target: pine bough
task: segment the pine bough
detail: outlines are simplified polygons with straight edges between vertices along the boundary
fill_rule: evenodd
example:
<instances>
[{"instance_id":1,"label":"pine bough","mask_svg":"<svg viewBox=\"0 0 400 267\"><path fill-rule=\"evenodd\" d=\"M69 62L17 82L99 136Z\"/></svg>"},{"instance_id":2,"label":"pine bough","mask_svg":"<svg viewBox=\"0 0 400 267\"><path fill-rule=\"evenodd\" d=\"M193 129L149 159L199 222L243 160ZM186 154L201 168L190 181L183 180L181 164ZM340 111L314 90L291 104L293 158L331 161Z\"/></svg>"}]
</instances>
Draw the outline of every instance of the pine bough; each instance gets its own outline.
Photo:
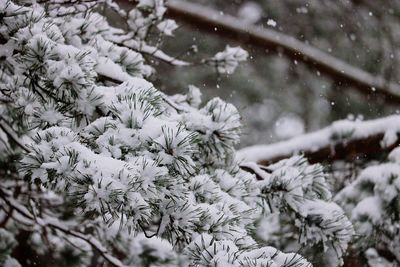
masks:
<instances>
[{"instance_id":1,"label":"pine bough","mask_svg":"<svg viewBox=\"0 0 400 267\"><path fill-rule=\"evenodd\" d=\"M1 173L0 198L0 265L9 267L29 264L15 260L17 243L25 242L34 256L48 258L62 266L181 266L271 266L311 266L318 255L325 255L322 260L324 266L340 266L353 232L353 227L341 208L333 202L321 165L308 165L303 157L295 157L281 161L261 171L262 181L240 168L235 158L235 146L239 141L241 127L239 115L235 107L216 97L202 105L200 91L192 85L186 95L166 96L145 79L157 74L147 63L151 57L176 65L190 65L157 49L158 41L151 42L151 35L171 35L177 24L163 18L165 8L161 0L140 0L136 8L127 13L111 1L35 1L4 1L0 2L1 113L0 122ZM225 51L201 62L215 67L219 73L232 73L240 61L246 60L247 53L239 48L228 47ZM111 27L100 13L104 9L111 9L126 21L125 30Z\"/></svg>"}]
</instances>

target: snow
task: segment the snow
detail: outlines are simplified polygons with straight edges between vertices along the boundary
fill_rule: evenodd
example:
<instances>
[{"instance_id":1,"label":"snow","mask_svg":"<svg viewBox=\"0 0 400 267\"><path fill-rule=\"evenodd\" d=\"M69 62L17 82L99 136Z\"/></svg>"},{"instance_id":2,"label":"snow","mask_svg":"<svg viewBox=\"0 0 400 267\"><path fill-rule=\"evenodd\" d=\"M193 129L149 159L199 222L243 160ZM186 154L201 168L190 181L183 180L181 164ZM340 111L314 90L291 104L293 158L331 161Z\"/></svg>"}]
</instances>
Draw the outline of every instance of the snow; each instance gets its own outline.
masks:
<instances>
[{"instance_id":1,"label":"snow","mask_svg":"<svg viewBox=\"0 0 400 267\"><path fill-rule=\"evenodd\" d=\"M308 11L307 7L304 6L296 8L296 12L302 14L307 14L308 12Z\"/></svg>"},{"instance_id":2,"label":"snow","mask_svg":"<svg viewBox=\"0 0 400 267\"><path fill-rule=\"evenodd\" d=\"M277 213L272 213L262 218L258 224L257 231L257 237L258 237L267 242L271 240L273 240L274 235L279 235L280 230L281 226L279 223L279 214Z\"/></svg>"},{"instance_id":3,"label":"snow","mask_svg":"<svg viewBox=\"0 0 400 267\"><path fill-rule=\"evenodd\" d=\"M294 137L304 133L305 128L303 120L297 116L293 114L284 114L276 121L274 129L275 134L281 139L286 139Z\"/></svg>"},{"instance_id":4,"label":"snow","mask_svg":"<svg viewBox=\"0 0 400 267\"><path fill-rule=\"evenodd\" d=\"M381 147L386 148L391 146L395 144L398 140L397 131L393 130L387 130L385 133L383 138L381 142Z\"/></svg>"},{"instance_id":5,"label":"snow","mask_svg":"<svg viewBox=\"0 0 400 267\"><path fill-rule=\"evenodd\" d=\"M354 121L348 120L338 121L327 127L321 130L303 135L281 142L269 145L257 145L244 148L238 151L237 158L238 160L247 161L254 161L271 160L275 158L287 157L288 156L306 151L311 152L316 151L324 147L331 146L341 140L335 140L338 138L347 141L365 138L379 134L390 134L391 140L393 143L393 132L400 132L400 115L393 115L384 118L367 121Z\"/></svg>"},{"instance_id":6,"label":"snow","mask_svg":"<svg viewBox=\"0 0 400 267\"><path fill-rule=\"evenodd\" d=\"M376 243L381 244L385 242L385 238L394 239L398 236L398 225L395 218L398 212L392 205L397 202L400 190L400 167L396 153L397 154L399 149L397 148L389 157L391 162L383 163L370 166L364 169L352 183L340 191L335 197L335 201L342 206L352 221L358 236L362 237L359 242L368 241L369 236L376 235ZM399 242L391 242L388 249L394 251L399 251L398 246ZM373 255L366 255L371 258L371 262L379 262L379 257L377 258Z\"/></svg>"},{"instance_id":7,"label":"snow","mask_svg":"<svg viewBox=\"0 0 400 267\"><path fill-rule=\"evenodd\" d=\"M244 162L239 165L243 168L247 168L251 170L253 172L264 181L268 181L270 179L270 175L266 172L260 168L260 167L257 163L253 162L249 161L251 162Z\"/></svg>"},{"instance_id":8,"label":"snow","mask_svg":"<svg viewBox=\"0 0 400 267\"><path fill-rule=\"evenodd\" d=\"M386 259L385 258L380 256L376 250L375 248L369 248L364 253L368 261L369 266L378 267L394 267L396 266L395 263L390 262Z\"/></svg>"},{"instance_id":9,"label":"snow","mask_svg":"<svg viewBox=\"0 0 400 267\"><path fill-rule=\"evenodd\" d=\"M390 161L400 163L400 148L398 147L394 149L393 149L388 156L388 158Z\"/></svg>"},{"instance_id":10,"label":"snow","mask_svg":"<svg viewBox=\"0 0 400 267\"><path fill-rule=\"evenodd\" d=\"M261 247L250 233L258 219L275 210L292 219L286 223L296 232L286 234L283 243L301 239L301 245L311 246L318 243L336 250L344 250L351 235L351 228L340 207L331 202L330 194L321 166L308 164L300 155L280 162L264 170L251 163L247 165L264 179L258 182L253 175L242 170L235 160L235 146L239 141L241 126L240 118L237 108L218 98L212 99L201 107L201 94L197 88L191 86L187 95L168 97L143 78L150 73L141 52L176 65L188 65L145 43L149 27L157 25L167 35L171 35L176 25L171 21L162 21L165 8L162 0L141 0L134 11L129 12L127 24L132 29L144 28L136 32L124 33L108 26L104 18L99 15L90 15L88 19L89 27L84 27L81 15L66 16L73 21L55 19L44 12L44 19L51 23L52 35L43 31L43 22L30 21L21 30L22 35L15 39L21 50L30 49L38 55L42 68L36 68L37 59L28 60L17 50L14 55L17 71L10 71L11 77L20 79L21 86L16 86L15 91L23 94L26 90L34 96L38 95L25 69L51 83L40 84L45 89L51 89L58 98L48 94L41 96L44 100L29 99L35 103L24 109L29 116L20 122L23 129L29 127L32 140L19 165L20 173L30 184L58 196L62 202L53 210L46 206L42 214L30 214L36 210L10 194L11 201L5 201L20 215L24 216L35 225L35 231L51 227L52 243L64 245L63 234L86 242L111 265L122 266L129 260L131 266L150 259L154 265L216 265L234 267L241 266L243 261L254 262L254 265L282 266L294 259L298 265L306 266L310 264L298 254L280 252L270 247ZM215 66L220 73L230 74L249 54L239 47L228 47L204 62ZM58 214L63 214L64 203L73 203L71 222L58 219ZM335 130L347 132L348 124L342 124ZM49 117L53 110L60 111L54 119ZM6 103L11 110L19 108L12 103ZM42 113L35 120L30 117L36 112ZM74 10L72 6L60 10L67 12ZM309 218L319 223L310 224L305 220ZM84 110L83 118L74 118ZM118 259L110 255L118 250ZM35 190L40 198L43 190ZM334 232L325 225L333 225ZM85 28L84 34L76 28ZM35 238L42 240L38 232ZM49 123L57 125L49 128ZM84 10L82 5L77 10Z\"/></svg>"},{"instance_id":11,"label":"snow","mask_svg":"<svg viewBox=\"0 0 400 267\"><path fill-rule=\"evenodd\" d=\"M21 266L18 262L18 261L13 258L9 257L7 258L6 259L2 266L5 267L21 267Z\"/></svg>"},{"instance_id":12,"label":"snow","mask_svg":"<svg viewBox=\"0 0 400 267\"><path fill-rule=\"evenodd\" d=\"M370 219L372 223L377 224L379 223L382 218L382 215L383 209L380 197L376 196L372 197L369 197L365 198L356 205L352 212L352 217L351 219L355 220L359 220L365 216L366 216Z\"/></svg>"},{"instance_id":13,"label":"snow","mask_svg":"<svg viewBox=\"0 0 400 267\"><path fill-rule=\"evenodd\" d=\"M123 43L126 46L133 49L133 50L146 54L150 55L157 58L161 60L177 66L188 66L192 64L185 61L177 59L168 55L157 47L154 47L149 45L145 43L139 42L132 40L130 40Z\"/></svg>"},{"instance_id":14,"label":"snow","mask_svg":"<svg viewBox=\"0 0 400 267\"><path fill-rule=\"evenodd\" d=\"M219 52L211 59L216 66L219 73L226 74L232 74L238 66L239 62L246 61L248 57L248 53L240 47L233 47L227 46L224 51L220 52Z\"/></svg>"},{"instance_id":15,"label":"snow","mask_svg":"<svg viewBox=\"0 0 400 267\"><path fill-rule=\"evenodd\" d=\"M158 258L162 261L167 261L172 259L176 257L176 254L171 244L167 241L156 236L155 237L147 238L144 234L140 233L142 234L137 235L131 245L130 249L133 255L128 255L130 262L131 260L133 264L137 264L142 260L139 258L143 257L143 254L149 254L148 256L155 257L153 258Z\"/></svg>"},{"instance_id":16,"label":"snow","mask_svg":"<svg viewBox=\"0 0 400 267\"><path fill-rule=\"evenodd\" d=\"M261 19L263 12L263 10L261 6L256 2L250 2L245 1L240 7L238 13L238 17L247 23L251 24L255 23Z\"/></svg>"},{"instance_id":17,"label":"snow","mask_svg":"<svg viewBox=\"0 0 400 267\"><path fill-rule=\"evenodd\" d=\"M272 27L276 27L277 24L276 21L275 21L272 19L268 19L267 24L267 25Z\"/></svg>"},{"instance_id":18,"label":"snow","mask_svg":"<svg viewBox=\"0 0 400 267\"><path fill-rule=\"evenodd\" d=\"M132 77L124 71L120 65L118 65L109 59L104 57L100 57L98 60L96 67L96 72L101 75L108 77L121 82L129 80Z\"/></svg>"},{"instance_id":19,"label":"snow","mask_svg":"<svg viewBox=\"0 0 400 267\"><path fill-rule=\"evenodd\" d=\"M173 31L178 28L178 26L174 20L168 19L167 19L158 24L157 27L162 33L168 36L173 36Z\"/></svg>"}]
</instances>

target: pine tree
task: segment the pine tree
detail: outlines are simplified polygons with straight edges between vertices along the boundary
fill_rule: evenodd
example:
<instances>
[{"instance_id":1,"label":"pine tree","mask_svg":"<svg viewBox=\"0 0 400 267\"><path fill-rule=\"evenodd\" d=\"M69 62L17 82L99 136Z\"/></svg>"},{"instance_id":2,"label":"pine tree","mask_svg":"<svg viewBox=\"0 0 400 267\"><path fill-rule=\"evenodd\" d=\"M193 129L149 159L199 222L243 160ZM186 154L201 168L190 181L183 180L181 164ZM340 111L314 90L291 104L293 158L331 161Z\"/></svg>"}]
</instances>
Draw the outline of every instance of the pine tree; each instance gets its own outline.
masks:
<instances>
[{"instance_id":1,"label":"pine tree","mask_svg":"<svg viewBox=\"0 0 400 267\"><path fill-rule=\"evenodd\" d=\"M172 35L176 22L164 18L165 8L162 0L140 0L132 11L126 12L110 0L96 1L87 0L7 1L0 2L1 113L0 122L1 133L0 236L0 261L3 266L50 266L244 266L310 266L317 253L324 253L326 266L339 266L353 234L353 227L341 208L334 203L321 165L311 165L299 155L257 171L257 176L241 168L235 154L241 131L240 117L236 108L217 97L202 105L200 89L190 85L186 95L169 96L156 89L148 79L157 74L149 64L155 59L182 66L192 64L170 56L158 49L159 38ZM229 47L209 59L200 60L203 65L214 67L220 73L232 74L239 63L247 58L247 52L238 47ZM111 9L126 22L124 29L110 26L101 12L105 9ZM23 248L29 250L30 259L20 255Z\"/></svg>"}]
</instances>

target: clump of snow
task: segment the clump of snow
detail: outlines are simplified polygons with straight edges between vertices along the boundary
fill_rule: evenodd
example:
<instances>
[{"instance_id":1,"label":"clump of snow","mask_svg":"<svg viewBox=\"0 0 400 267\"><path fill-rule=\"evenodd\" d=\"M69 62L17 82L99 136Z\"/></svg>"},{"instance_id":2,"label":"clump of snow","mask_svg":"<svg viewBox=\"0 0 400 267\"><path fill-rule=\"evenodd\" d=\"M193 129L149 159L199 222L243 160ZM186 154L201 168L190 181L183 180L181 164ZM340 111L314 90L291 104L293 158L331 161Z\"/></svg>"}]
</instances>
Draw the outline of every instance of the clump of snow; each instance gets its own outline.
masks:
<instances>
[{"instance_id":1,"label":"clump of snow","mask_svg":"<svg viewBox=\"0 0 400 267\"><path fill-rule=\"evenodd\" d=\"M299 135L304 133L305 127L304 128L304 123L298 116L290 114L285 114L278 119L275 124L274 131L276 135L277 135L279 139L288 139Z\"/></svg>"},{"instance_id":2,"label":"clump of snow","mask_svg":"<svg viewBox=\"0 0 400 267\"><path fill-rule=\"evenodd\" d=\"M395 144L398 140L398 136L396 131L394 130L388 129L384 134L384 136L381 142L381 146L384 148L390 147L391 146Z\"/></svg>"},{"instance_id":3,"label":"clump of snow","mask_svg":"<svg viewBox=\"0 0 400 267\"><path fill-rule=\"evenodd\" d=\"M244 21L248 23L254 23L258 22L261 18L263 13L263 10L261 6L256 2L251 2L245 1L240 7L238 13L238 17L242 19Z\"/></svg>"},{"instance_id":4,"label":"clump of snow","mask_svg":"<svg viewBox=\"0 0 400 267\"><path fill-rule=\"evenodd\" d=\"M393 264L383 257L379 256L378 252L373 248L369 248L364 253L367 260L369 266L378 267L394 267L396 266L394 262Z\"/></svg>"},{"instance_id":5,"label":"clump of snow","mask_svg":"<svg viewBox=\"0 0 400 267\"><path fill-rule=\"evenodd\" d=\"M211 59L211 63L216 67L218 72L224 74L232 74L238 66L239 62L246 61L248 57L248 53L246 51L239 47L233 47L227 46L224 51L220 52L219 52Z\"/></svg>"},{"instance_id":6,"label":"clump of snow","mask_svg":"<svg viewBox=\"0 0 400 267\"><path fill-rule=\"evenodd\" d=\"M267 25L272 27L276 27L277 24L276 21L275 21L272 19L268 19L267 24Z\"/></svg>"},{"instance_id":7,"label":"clump of snow","mask_svg":"<svg viewBox=\"0 0 400 267\"><path fill-rule=\"evenodd\" d=\"M166 35L171 36L173 36L173 31L178 28L178 26L174 20L168 19L161 22L157 25L157 27L160 31Z\"/></svg>"}]
</instances>

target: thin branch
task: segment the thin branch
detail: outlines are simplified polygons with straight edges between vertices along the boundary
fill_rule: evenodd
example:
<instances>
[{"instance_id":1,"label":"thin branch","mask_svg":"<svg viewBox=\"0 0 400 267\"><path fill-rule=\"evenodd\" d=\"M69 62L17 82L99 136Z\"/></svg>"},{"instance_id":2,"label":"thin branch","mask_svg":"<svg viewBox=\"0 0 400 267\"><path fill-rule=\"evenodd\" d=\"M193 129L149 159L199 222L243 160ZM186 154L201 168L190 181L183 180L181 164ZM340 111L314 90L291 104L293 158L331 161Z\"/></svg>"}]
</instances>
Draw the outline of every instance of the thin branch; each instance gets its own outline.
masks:
<instances>
[{"instance_id":1,"label":"thin branch","mask_svg":"<svg viewBox=\"0 0 400 267\"><path fill-rule=\"evenodd\" d=\"M64 233L64 234L78 238L86 242L92 246L103 258L113 266L118 267L125 267L125 265L119 260L110 254L104 246L96 239L93 236L69 229L53 220L45 220L45 219L33 216L26 208L18 203L16 203L14 199L10 199L8 194L0 188L0 198L11 208L26 218L30 220L36 224L42 227L49 227Z\"/></svg>"},{"instance_id":2,"label":"thin branch","mask_svg":"<svg viewBox=\"0 0 400 267\"><path fill-rule=\"evenodd\" d=\"M4 228L5 227L12 216L14 210L13 207L8 207L10 208L9 211L5 211L6 216L5 217L0 223L0 228Z\"/></svg>"},{"instance_id":3,"label":"thin branch","mask_svg":"<svg viewBox=\"0 0 400 267\"><path fill-rule=\"evenodd\" d=\"M8 124L4 123L4 121L2 117L0 115L0 127L9 138L26 152L31 152L19 139L19 138L15 133L13 129L10 128Z\"/></svg>"},{"instance_id":4,"label":"thin branch","mask_svg":"<svg viewBox=\"0 0 400 267\"><path fill-rule=\"evenodd\" d=\"M244 148L238 151L238 158L244 161L253 161L263 165L267 165L296 154L304 154L307 159L312 163L321 162L331 162L335 160L350 160L360 158L375 158L381 154L389 151L400 144L399 136L400 134L400 115L394 115L384 118L367 121L339 121L321 130L269 145L257 145Z\"/></svg>"},{"instance_id":5,"label":"thin branch","mask_svg":"<svg viewBox=\"0 0 400 267\"><path fill-rule=\"evenodd\" d=\"M260 47L276 53L281 53L294 60L302 62L311 69L315 69L331 78L340 85L356 89L361 93L370 97L382 97L387 103L400 104L400 86L396 83L390 83L380 76L375 76L351 65L320 50L304 43L292 37L270 29L266 29L261 27L248 24L232 16L227 15L212 9L195 4L178 0L169 0L166 4L168 8L167 13L168 16L201 30L221 36L225 36L236 40L242 43Z\"/></svg>"},{"instance_id":6,"label":"thin branch","mask_svg":"<svg viewBox=\"0 0 400 267\"><path fill-rule=\"evenodd\" d=\"M115 44L132 50L152 57L163 62L167 63L171 65L180 66L189 66L193 64L188 62L187 62L168 55L162 51L161 51L159 47L153 46L147 44L143 41L135 40L133 34L127 33L120 35L120 32L116 30L113 35L107 36L107 40Z\"/></svg>"},{"instance_id":7,"label":"thin branch","mask_svg":"<svg viewBox=\"0 0 400 267\"><path fill-rule=\"evenodd\" d=\"M252 162L244 162L246 163L241 163L239 166L241 169L245 171L253 174L256 176L257 180L266 180L266 174L270 173L269 172L265 167L257 164L258 163Z\"/></svg>"}]
</instances>

